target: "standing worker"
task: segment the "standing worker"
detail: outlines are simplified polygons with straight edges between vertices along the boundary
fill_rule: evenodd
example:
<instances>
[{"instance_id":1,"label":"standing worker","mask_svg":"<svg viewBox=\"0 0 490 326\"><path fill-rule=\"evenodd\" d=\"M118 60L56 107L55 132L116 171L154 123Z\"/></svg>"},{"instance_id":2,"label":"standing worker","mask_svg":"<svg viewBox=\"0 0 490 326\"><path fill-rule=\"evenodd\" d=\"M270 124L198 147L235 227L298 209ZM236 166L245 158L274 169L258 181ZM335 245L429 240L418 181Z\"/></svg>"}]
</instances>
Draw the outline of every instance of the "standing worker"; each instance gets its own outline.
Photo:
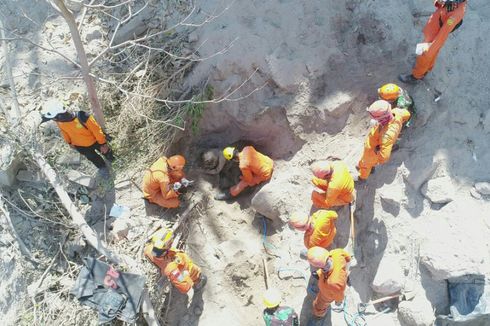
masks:
<instances>
[{"instance_id":1,"label":"standing worker","mask_svg":"<svg viewBox=\"0 0 490 326\"><path fill-rule=\"evenodd\" d=\"M411 74L400 74L399 79L405 83L413 83L424 78L427 73L432 70L439 52L448 38L449 34L461 26L466 8L466 0L437 0L433 3L437 9L430 17L423 30L424 38L422 53L417 56L416 63L412 70Z\"/></svg>"},{"instance_id":2,"label":"standing worker","mask_svg":"<svg viewBox=\"0 0 490 326\"><path fill-rule=\"evenodd\" d=\"M192 261L186 253L180 250L171 247L173 239L173 234L171 230L163 228L153 234L150 242L145 246L144 253L145 257L157 267L161 275L165 275L176 289L183 294L187 293L192 289L197 291L202 289L206 283L207 277L201 273L200 268L195 264Z\"/></svg>"},{"instance_id":3,"label":"standing worker","mask_svg":"<svg viewBox=\"0 0 490 326\"><path fill-rule=\"evenodd\" d=\"M335 223L339 215L335 211L327 210L318 210L309 217L306 215L295 214L289 219L289 224L297 230L304 231L304 244L307 250L316 246L324 248L328 248L332 243L336 234L336 228Z\"/></svg>"},{"instance_id":4,"label":"standing worker","mask_svg":"<svg viewBox=\"0 0 490 326\"><path fill-rule=\"evenodd\" d=\"M167 159L167 158L163 156L154 163L145 173L142 186L144 197L152 203L154 203L166 208L175 208L180 205L179 194L179 190L183 187L187 187L192 183L184 177L183 169L186 162L184 157L180 155L174 155Z\"/></svg>"},{"instance_id":5,"label":"standing worker","mask_svg":"<svg viewBox=\"0 0 490 326\"><path fill-rule=\"evenodd\" d=\"M248 187L255 186L271 179L273 168L273 160L267 156L256 151L253 146L247 146L240 152L234 147L228 147L223 150L223 154L226 160L232 160L238 164L242 174L240 182L223 193L215 196L215 199L220 200L226 200L239 195L242 191Z\"/></svg>"},{"instance_id":6,"label":"standing worker","mask_svg":"<svg viewBox=\"0 0 490 326\"><path fill-rule=\"evenodd\" d=\"M363 155L358 164L359 176L359 180L366 180L370 175L372 170L376 165L386 163L390 158L393 147L397 141L404 123L408 121L411 115L408 110L396 108L392 109L390 103L384 100L378 100L371 105L367 110L374 121L375 125L370 130L365 142Z\"/></svg>"},{"instance_id":7,"label":"standing worker","mask_svg":"<svg viewBox=\"0 0 490 326\"><path fill-rule=\"evenodd\" d=\"M311 198L314 206L318 208L324 208L328 209L335 206L342 206L353 202L354 198L354 182L346 164L341 161L335 161L331 162L325 161L314 162L312 169L314 175L312 182L317 188L313 190Z\"/></svg>"},{"instance_id":8,"label":"standing worker","mask_svg":"<svg viewBox=\"0 0 490 326\"><path fill-rule=\"evenodd\" d=\"M299 326L299 321L297 313L295 312L293 308L286 306L280 306L281 300L281 295L279 291L274 288L270 288L264 293L263 297L263 301L266 308L263 312L263 317L266 326Z\"/></svg>"},{"instance_id":9,"label":"standing worker","mask_svg":"<svg viewBox=\"0 0 490 326\"><path fill-rule=\"evenodd\" d=\"M111 150L107 143L106 136L98 123L93 116L83 111L79 111L76 113L68 112L60 101L56 100L49 100L43 106L42 123L52 120L56 122L66 143L83 155L89 160L102 172L109 172L104 160L96 151L100 152L107 160L112 161L114 158Z\"/></svg>"},{"instance_id":10,"label":"standing worker","mask_svg":"<svg viewBox=\"0 0 490 326\"><path fill-rule=\"evenodd\" d=\"M323 248L319 247L314 247L309 249L307 254L308 260L311 266L318 270L312 273L312 277L316 278L318 282L319 291L313 303L313 318L309 321L308 326L313 326L321 322L327 311L333 301L339 303L344 300L344 293L347 285L348 275L348 269L347 265L351 259L350 255L343 249L335 249L330 252Z\"/></svg>"}]
</instances>

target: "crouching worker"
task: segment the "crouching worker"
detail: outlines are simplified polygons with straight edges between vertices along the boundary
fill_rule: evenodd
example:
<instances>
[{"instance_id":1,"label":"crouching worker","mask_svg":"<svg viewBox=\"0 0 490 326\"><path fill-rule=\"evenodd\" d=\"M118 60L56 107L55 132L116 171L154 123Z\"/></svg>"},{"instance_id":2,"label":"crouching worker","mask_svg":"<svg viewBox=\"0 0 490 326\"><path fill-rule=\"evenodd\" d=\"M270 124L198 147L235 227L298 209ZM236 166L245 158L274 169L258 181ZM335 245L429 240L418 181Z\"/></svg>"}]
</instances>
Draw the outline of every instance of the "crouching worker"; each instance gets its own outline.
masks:
<instances>
[{"instance_id":1,"label":"crouching worker","mask_svg":"<svg viewBox=\"0 0 490 326\"><path fill-rule=\"evenodd\" d=\"M317 187L313 190L311 198L314 206L318 208L323 208L328 209L335 206L343 206L352 203L355 197L354 194L354 182L346 164L341 161L335 161L331 162L327 161L320 161L314 163L312 166L312 171L314 175L311 182Z\"/></svg>"},{"instance_id":2,"label":"crouching worker","mask_svg":"<svg viewBox=\"0 0 490 326\"><path fill-rule=\"evenodd\" d=\"M330 252L323 248L319 247L313 247L308 250L307 256L309 264L317 270L312 272L312 276L318 280L319 291L313 303L313 318L309 321L308 325L320 325L332 302L341 303L344 299L344 295L348 279L348 264L351 259L350 255L343 249L335 249Z\"/></svg>"},{"instance_id":3,"label":"crouching worker","mask_svg":"<svg viewBox=\"0 0 490 326\"><path fill-rule=\"evenodd\" d=\"M100 152L108 161L112 161L114 158L111 150L107 143L106 136L102 129L93 116L83 111L79 111L76 113L68 112L62 103L56 100L49 100L43 106L42 119L41 124L51 120L55 121L66 143L67 143L94 164L99 170L108 172L104 159L96 152Z\"/></svg>"},{"instance_id":4,"label":"crouching worker","mask_svg":"<svg viewBox=\"0 0 490 326\"><path fill-rule=\"evenodd\" d=\"M316 246L324 248L328 248L332 243L336 234L336 228L335 223L339 215L335 211L325 210L319 210L309 217L306 215L295 214L290 218L289 223L293 228L300 231L304 231L304 244L307 250L308 249ZM306 250L302 252L302 256L306 257Z\"/></svg>"},{"instance_id":5,"label":"crouching worker","mask_svg":"<svg viewBox=\"0 0 490 326\"><path fill-rule=\"evenodd\" d=\"M410 119L411 113L406 109L402 109L398 108L392 109L390 103L384 100L378 100L371 105L367 110L371 117L373 126L370 130L365 142L363 155L360 160L357 167L359 171L359 180L366 180L370 175L372 170L376 165L386 163L390 158L393 147L396 143L404 123Z\"/></svg>"},{"instance_id":6,"label":"crouching worker","mask_svg":"<svg viewBox=\"0 0 490 326\"><path fill-rule=\"evenodd\" d=\"M195 264L192 261L186 253L175 248L171 248L173 237L172 231L167 229L160 229L152 236L151 240L146 246L144 250L144 254L148 260L154 264L159 270L160 274L166 276L174 287L182 293L186 294L192 289L198 291L202 289L206 283L207 277L201 273L200 268Z\"/></svg>"},{"instance_id":7,"label":"crouching worker","mask_svg":"<svg viewBox=\"0 0 490 326\"><path fill-rule=\"evenodd\" d=\"M184 177L183 169L186 162L184 157L180 155L174 155L167 159L167 158L163 156L154 163L146 172L143 179L143 183L142 187L144 196L149 202L154 203L166 208L176 208L180 206L179 194L182 187L187 188L192 182Z\"/></svg>"},{"instance_id":8,"label":"crouching worker","mask_svg":"<svg viewBox=\"0 0 490 326\"><path fill-rule=\"evenodd\" d=\"M409 127L411 123L414 119L415 113L415 105L413 99L406 90L400 87L397 84L389 83L384 85L378 89L378 95L380 100L384 100L390 103L392 107L392 109L396 108L401 109L405 109L409 111L411 115L410 119L406 122L405 126Z\"/></svg>"},{"instance_id":9,"label":"crouching worker","mask_svg":"<svg viewBox=\"0 0 490 326\"><path fill-rule=\"evenodd\" d=\"M255 150L255 148L251 146L247 146L240 152L234 147L228 147L223 150L223 154L226 160L238 163L242 174L240 182L225 192L214 198L218 200L226 200L239 195L242 191L248 187L255 186L271 179L273 170L273 160L267 156L262 154Z\"/></svg>"},{"instance_id":10,"label":"crouching worker","mask_svg":"<svg viewBox=\"0 0 490 326\"><path fill-rule=\"evenodd\" d=\"M270 288L264 293L263 297L263 301L266 308L263 312L263 317L266 326L299 326L299 321L297 313L295 312L293 308L286 306L280 306L281 300L281 295L279 291L274 288Z\"/></svg>"},{"instance_id":11,"label":"crouching worker","mask_svg":"<svg viewBox=\"0 0 490 326\"><path fill-rule=\"evenodd\" d=\"M223 155L222 150L218 148L211 148L201 153L200 158L200 164L203 173L210 175L215 175L219 178L217 181L219 192L214 198L219 198L226 195L229 188L240 182L241 172L238 165L231 161L226 160Z\"/></svg>"}]
</instances>

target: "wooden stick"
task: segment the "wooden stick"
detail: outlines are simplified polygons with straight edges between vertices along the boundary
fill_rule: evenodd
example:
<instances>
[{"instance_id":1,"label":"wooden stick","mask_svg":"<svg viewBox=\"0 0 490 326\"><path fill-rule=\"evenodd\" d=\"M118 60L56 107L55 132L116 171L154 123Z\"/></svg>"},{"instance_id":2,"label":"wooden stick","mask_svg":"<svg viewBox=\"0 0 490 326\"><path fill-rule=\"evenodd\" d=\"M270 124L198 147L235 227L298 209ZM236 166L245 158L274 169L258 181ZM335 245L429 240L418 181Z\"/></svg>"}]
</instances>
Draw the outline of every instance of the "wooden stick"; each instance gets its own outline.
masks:
<instances>
[{"instance_id":1,"label":"wooden stick","mask_svg":"<svg viewBox=\"0 0 490 326\"><path fill-rule=\"evenodd\" d=\"M264 277L266 289L269 289L269 276L267 264L265 258L262 258L263 265L264 271Z\"/></svg>"}]
</instances>

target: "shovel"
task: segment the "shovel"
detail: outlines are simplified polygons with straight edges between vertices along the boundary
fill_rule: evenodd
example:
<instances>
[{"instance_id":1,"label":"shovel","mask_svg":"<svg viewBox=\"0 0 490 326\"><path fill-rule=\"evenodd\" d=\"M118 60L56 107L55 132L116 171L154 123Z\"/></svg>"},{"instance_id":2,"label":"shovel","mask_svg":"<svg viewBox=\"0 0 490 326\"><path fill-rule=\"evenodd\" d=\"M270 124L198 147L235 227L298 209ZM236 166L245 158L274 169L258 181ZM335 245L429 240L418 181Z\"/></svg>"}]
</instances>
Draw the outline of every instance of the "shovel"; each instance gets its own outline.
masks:
<instances>
[{"instance_id":1,"label":"shovel","mask_svg":"<svg viewBox=\"0 0 490 326\"><path fill-rule=\"evenodd\" d=\"M376 304L388 301L395 299L398 299L399 302L404 301L409 301L413 299L415 297L416 293L415 291L408 291L401 294L397 294L389 296L388 296L374 300L367 303L359 303L358 306L358 312L361 313L365 313L368 306L373 306Z\"/></svg>"}]
</instances>

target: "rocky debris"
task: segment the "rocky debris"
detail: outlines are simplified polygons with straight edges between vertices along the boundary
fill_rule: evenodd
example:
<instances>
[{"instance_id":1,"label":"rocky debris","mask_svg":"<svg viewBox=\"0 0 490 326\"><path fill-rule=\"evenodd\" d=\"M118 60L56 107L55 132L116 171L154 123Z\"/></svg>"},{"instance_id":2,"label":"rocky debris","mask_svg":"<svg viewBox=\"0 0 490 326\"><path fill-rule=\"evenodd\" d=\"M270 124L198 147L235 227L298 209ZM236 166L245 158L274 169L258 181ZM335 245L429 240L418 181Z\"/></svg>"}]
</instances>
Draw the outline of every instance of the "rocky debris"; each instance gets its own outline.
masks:
<instances>
[{"instance_id":1,"label":"rocky debris","mask_svg":"<svg viewBox=\"0 0 490 326\"><path fill-rule=\"evenodd\" d=\"M9 247L15 240L12 235L8 232L4 232L0 233L0 245L3 246Z\"/></svg>"},{"instance_id":2,"label":"rocky debris","mask_svg":"<svg viewBox=\"0 0 490 326\"><path fill-rule=\"evenodd\" d=\"M470 193L472 197L478 200L482 199L484 197L476 190L477 189L473 187L473 188L470 189Z\"/></svg>"},{"instance_id":3,"label":"rocky debris","mask_svg":"<svg viewBox=\"0 0 490 326\"><path fill-rule=\"evenodd\" d=\"M72 11L77 12L81 10L83 6L83 0L66 0L65 3L67 8Z\"/></svg>"},{"instance_id":4,"label":"rocky debris","mask_svg":"<svg viewBox=\"0 0 490 326\"><path fill-rule=\"evenodd\" d=\"M432 325L435 319L434 314L431 303L423 294L418 294L413 300L409 301L403 301L399 303L398 310L398 317L400 322L402 326L425 326Z\"/></svg>"},{"instance_id":5,"label":"rocky debris","mask_svg":"<svg viewBox=\"0 0 490 326\"><path fill-rule=\"evenodd\" d=\"M93 178L83 174L81 172L74 170L68 170L66 174L68 180L79 185L86 187L90 189L94 189L96 185L96 180Z\"/></svg>"},{"instance_id":6,"label":"rocky debris","mask_svg":"<svg viewBox=\"0 0 490 326\"><path fill-rule=\"evenodd\" d=\"M389 255L383 257L378 267L378 270L372 284L372 289L377 293L381 295L390 295L398 293L402 290L405 278L405 274L401 266L400 260L394 255Z\"/></svg>"},{"instance_id":7,"label":"rocky debris","mask_svg":"<svg viewBox=\"0 0 490 326\"><path fill-rule=\"evenodd\" d=\"M39 172L34 172L26 170L19 170L17 174L16 178L18 181L35 183L39 183L44 181L44 180Z\"/></svg>"},{"instance_id":8,"label":"rocky debris","mask_svg":"<svg viewBox=\"0 0 490 326\"><path fill-rule=\"evenodd\" d=\"M434 204L446 204L452 201L456 194L456 189L452 182L451 177L447 176L431 179L424 184L421 189L422 194L427 198Z\"/></svg>"},{"instance_id":9,"label":"rocky debris","mask_svg":"<svg viewBox=\"0 0 490 326\"><path fill-rule=\"evenodd\" d=\"M131 222L129 218L126 218L122 217L120 218L116 218L112 224L112 229L110 233L112 237L115 241L119 241L125 239L127 239L131 226Z\"/></svg>"},{"instance_id":10,"label":"rocky debris","mask_svg":"<svg viewBox=\"0 0 490 326\"><path fill-rule=\"evenodd\" d=\"M94 40L102 39L103 35L99 28L95 28L97 27L93 28L89 31L87 31L85 38L87 42L90 42Z\"/></svg>"},{"instance_id":11,"label":"rocky debris","mask_svg":"<svg viewBox=\"0 0 490 326\"><path fill-rule=\"evenodd\" d=\"M85 249L86 245L85 241L80 237L80 238L74 240L68 241L65 245L65 251L68 256L69 257L73 259L74 258L78 255L80 255L83 250Z\"/></svg>"},{"instance_id":12,"label":"rocky debris","mask_svg":"<svg viewBox=\"0 0 490 326\"><path fill-rule=\"evenodd\" d=\"M486 196L490 195L490 183L488 182L479 182L475 184L474 187L479 194Z\"/></svg>"},{"instance_id":13,"label":"rocky debris","mask_svg":"<svg viewBox=\"0 0 490 326\"><path fill-rule=\"evenodd\" d=\"M16 154L13 148L8 144L2 143L0 149L0 185L8 186L12 186L15 182L16 175L22 164L20 160Z\"/></svg>"},{"instance_id":14,"label":"rocky debris","mask_svg":"<svg viewBox=\"0 0 490 326\"><path fill-rule=\"evenodd\" d=\"M305 208L305 214L308 214L308 209L311 205L311 191L313 188L306 185L309 179L305 174L306 170L290 168L284 173L274 176L272 180L261 188L252 199L251 206L259 213L270 219L275 220L279 219L286 223L290 214L297 211L299 207Z\"/></svg>"}]
</instances>

